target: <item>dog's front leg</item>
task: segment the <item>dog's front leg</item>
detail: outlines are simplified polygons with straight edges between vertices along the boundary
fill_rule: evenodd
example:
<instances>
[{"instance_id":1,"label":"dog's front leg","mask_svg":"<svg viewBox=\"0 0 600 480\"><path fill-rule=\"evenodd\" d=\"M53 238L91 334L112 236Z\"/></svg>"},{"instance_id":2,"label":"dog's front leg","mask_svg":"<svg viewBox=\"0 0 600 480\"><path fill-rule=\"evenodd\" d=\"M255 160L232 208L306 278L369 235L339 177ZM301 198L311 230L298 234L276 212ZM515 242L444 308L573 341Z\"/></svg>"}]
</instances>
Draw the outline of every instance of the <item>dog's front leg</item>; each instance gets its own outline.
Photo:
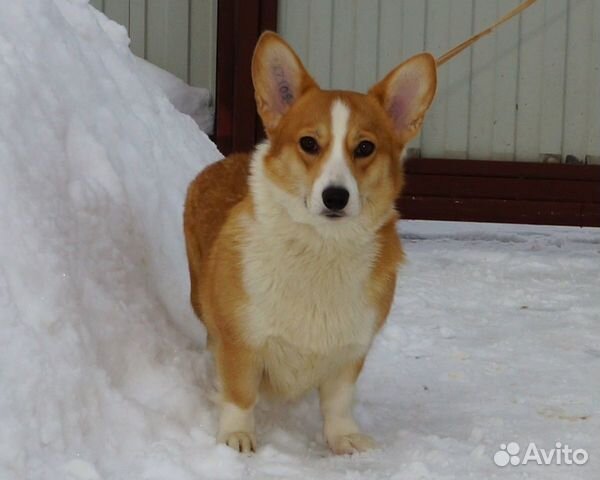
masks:
<instances>
[{"instance_id":1,"label":"dog's front leg","mask_svg":"<svg viewBox=\"0 0 600 480\"><path fill-rule=\"evenodd\" d=\"M216 349L217 370L219 376L222 400L217 441L225 444L233 449L243 453L248 453L256 450L254 408L258 398L258 392L261 376L258 359L255 353L250 349L239 344L229 345L221 343Z\"/></svg>"},{"instance_id":2,"label":"dog's front leg","mask_svg":"<svg viewBox=\"0 0 600 480\"><path fill-rule=\"evenodd\" d=\"M359 362L349 365L340 372L323 382L319 387L321 411L324 419L324 436L331 450L336 454L351 454L368 450L376 446L374 440L361 432L352 415L352 407L356 380L363 364L363 359Z\"/></svg>"}]
</instances>

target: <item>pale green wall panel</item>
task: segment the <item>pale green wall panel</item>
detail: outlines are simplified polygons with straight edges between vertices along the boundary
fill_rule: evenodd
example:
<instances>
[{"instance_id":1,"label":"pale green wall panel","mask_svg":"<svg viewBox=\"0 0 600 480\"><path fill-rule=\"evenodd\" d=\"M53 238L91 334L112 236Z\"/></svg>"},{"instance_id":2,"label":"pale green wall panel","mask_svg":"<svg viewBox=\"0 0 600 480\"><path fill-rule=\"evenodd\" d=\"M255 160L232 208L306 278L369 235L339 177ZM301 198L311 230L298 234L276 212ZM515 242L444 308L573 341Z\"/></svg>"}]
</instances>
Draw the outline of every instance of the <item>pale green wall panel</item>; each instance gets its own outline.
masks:
<instances>
[{"instance_id":1,"label":"pale green wall panel","mask_svg":"<svg viewBox=\"0 0 600 480\"><path fill-rule=\"evenodd\" d=\"M189 81L189 70L188 66L189 58L189 0L147 0L146 31L146 55L148 60L169 71L186 81Z\"/></svg>"},{"instance_id":2,"label":"pale green wall panel","mask_svg":"<svg viewBox=\"0 0 600 480\"><path fill-rule=\"evenodd\" d=\"M145 58L146 54L145 39L146 41L146 0L129 0L129 32L131 40L130 47L133 53L138 56Z\"/></svg>"},{"instance_id":3,"label":"pale green wall panel","mask_svg":"<svg viewBox=\"0 0 600 480\"><path fill-rule=\"evenodd\" d=\"M469 110L469 86L471 58L472 51L469 50L457 57L444 68L447 74L447 102L444 114L446 127L444 148L447 158L463 158L468 146L468 132L470 123ZM473 0L453 0L449 15L449 46L458 44L471 35L472 21L472 8Z\"/></svg>"},{"instance_id":4,"label":"pale green wall panel","mask_svg":"<svg viewBox=\"0 0 600 480\"><path fill-rule=\"evenodd\" d=\"M100 11L104 11L104 0L90 0L90 4Z\"/></svg>"},{"instance_id":5,"label":"pale green wall panel","mask_svg":"<svg viewBox=\"0 0 600 480\"><path fill-rule=\"evenodd\" d=\"M129 29L129 0L104 0L104 13L110 18Z\"/></svg>"},{"instance_id":6,"label":"pale green wall panel","mask_svg":"<svg viewBox=\"0 0 600 480\"><path fill-rule=\"evenodd\" d=\"M217 12L217 4L216 0L190 0L190 19L191 31L190 29L189 82L192 85L208 88L211 92L215 91L216 40Z\"/></svg>"},{"instance_id":7,"label":"pale green wall panel","mask_svg":"<svg viewBox=\"0 0 600 480\"><path fill-rule=\"evenodd\" d=\"M355 49L356 38L354 34L356 13L354 8L347 7L348 0L334 0L333 8L332 46L331 57L332 61L331 84L326 88L343 89L354 89Z\"/></svg>"},{"instance_id":8,"label":"pale green wall panel","mask_svg":"<svg viewBox=\"0 0 600 480\"><path fill-rule=\"evenodd\" d=\"M216 80L217 0L91 0L90 3L109 17L127 28L130 38L130 48L135 55L142 57L193 85L206 88L214 95Z\"/></svg>"},{"instance_id":9,"label":"pale green wall panel","mask_svg":"<svg viewBox=\"0 0 600 480\"><path fill-rule=\"evenodd\" d=\"M438 95L429 111L422 129L422 135L423 141L421 146L422 156L434 156L438 152L442 152L446 157L446 135L450 126L447 122L446 112L448 95ZM446 0L429 0L426 16L425 50L436 53L445 51L450 48L449 39L451 3ZM449 72L447 68L438 70L438 92L448 92Z\"/></svg>"},{"instance_id":10,"label":"pale green wall panel","mask_svg":"<svg viewBox=\"0 0 600 480\"><path fill-rule=\"evenodd\" d=\"M403 10L404 5L402 1L394 0L380 0L380 16L378 42L378 68L377 77L381 78L395 67L402 60Z\"/></svg>"},{"instance_id":11,"label":"pale green wall panel","mask_svg":"<svg viewBox=\"0 0 600 480\"><path fill-rule=\"evenodd\" d=\"M541 113L541 86L543 80L544 15L532 10L524 12L521 21L521 35L529 39L521 45L519 64L519 81L516 139L516 159L530 159L538 156L540 145L540 129L543 125L539 120Z\"/></svg>"},{"instance_id":12,"label":"pale green wall panel","mask_svg":"<svg viewBox=\"0 0 600 480\"><path fill-rule=\"evenodd\" d=\"M285 36L306 64L309 60L309 50L308 40L310 24L310 8L311 0L302 0L298 1L288 0L279 0L279 29L285 33ZM319 72L319 74L324 74L324 72Z\"/></svg>"},{"instance_id":13,"label":"pale green wall panel","mask_svg":"<svg viewBox=\"0 0 600 480\"><path fill-rule=\"evenodd\" d=\"M411 147L420 148L423 155L460 158L539 161L542 154L574 155L581 160L600 163L600 0L547 0L537 3L521 16L515 18L440 69L437 99L427 118L422 134L411 143ZM393 67L416 53L427 50L437 56L474 33L486 28L520 2L515 0L317 0L285 0L279 0L279 31L288 40L324 87L364 90Z\"/></svg>"},{"instance_id":14,"label":"pale green wall panel","mask_svg":"<svg viewBox=\"0 0 600 480\"><path fill-rule=\"evenodd\" d=\"M333 5L331 2L325 2L321 0L311 0L310 4L309 17L310 21L307 42L308 62L307 64L311 71L319 72L319 77L315 79L321 84L326 85L330 85L331 81L331 44Z\"/></svg>"},{"instance_id":15,"label":"pale green wall panel","mask_svg":"<svg viewBox=\"0 0 600 480\"><path fill-rule=\"evenodd\" d=\"M590 20L594 26L594 31L588 67L589 83L592 87L591 96L591 100L589 104L589 113L591 126L588 130L588 142L587 151L590 163L600 164L600 2L596 1L593 5L593 15Z\"/></svg>"},{"instance_id":16,"label":"pale green wall panel","mask_svg":"<svg viewBox=\"0 0 600 480\"><path fill-rule=\"evenodd\" d=\"M540 116L538 120L540 124L540 144L539 148L540 154L562 154L564 116L563 111L565 96L565 71L567 36L567 18L568 2L546 1L543 13L538 9L534 10L532 14L544 16L544 23L553 26L543 30L544 39L543 43L542 82L538 84L541 104ZM527 61L526 57L522 58L521 63ZM600 28L596 31L600 34Z\"/></svg>"},{"instance_id":17,"label":"pale green wall panel","mask_svg":"<svg viewBox=\"0 0 600 480\"><path fill-rule=\"evenodd\" d=\"M356 8L355 31L356 38L355 51L354 88L361 92L365 92L377 81L378 41L379 1L356 1L355 10Z\"/></svg>"},{"instance_id":18,"label":"pale green wall panel","mask_svg":"<svg viewBox=\"0 0 600 480\"><path fill-rule=\"evenodd\" d=\"M594 30L593 19L594 4L598 0L572 2L568 19L566 80L566 97L564 105L563 152L573 154L580 158L587 154L588 140L588 125L592 125L591 116L598 115L598 111L592 112L589 107L593 105L593 95L591 91L593 88L591 70L596 62L592 60ZM597 35L600 26L595 25ZM594 131L594 135L599 136L600 132Z\"/></svg>"}]
</instances>

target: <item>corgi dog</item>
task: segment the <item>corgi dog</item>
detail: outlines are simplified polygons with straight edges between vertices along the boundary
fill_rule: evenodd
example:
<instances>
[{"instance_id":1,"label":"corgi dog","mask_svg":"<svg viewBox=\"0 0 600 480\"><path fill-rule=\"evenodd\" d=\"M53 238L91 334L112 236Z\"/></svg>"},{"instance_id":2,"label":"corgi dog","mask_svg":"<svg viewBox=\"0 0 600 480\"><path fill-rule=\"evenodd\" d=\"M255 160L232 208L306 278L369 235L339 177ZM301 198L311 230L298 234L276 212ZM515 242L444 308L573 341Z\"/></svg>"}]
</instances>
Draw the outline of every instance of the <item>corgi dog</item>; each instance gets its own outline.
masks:
<instances>
[{"instance_id":1,"label":"corgi dog","mask_svg":"<svg viewBox=\"0 0 600 480\"><path fill-rule=\"evenodd\" d=\"M365 94L348 91L327 91L320 89L289 45L275 33L265 31L257 42L252 62L252 76L257 107L268 137L252 154L234 154L205 168L190 184L185 204L184 228L191 283L191 301L194 311L207 328L209 350L214 354L221 400L217 441L241 452L256 451L254 408L261 393L291 400L314 388L318 389L326 443L335 454L360 453L376 446L372 438L360 430L352 415L353 392L371 343L387 318L394 295L397 269L404 256L395 226L398 216L394 206L403 186L402 156L406 145L418 132L436 91L436 61L428 52L417 55L398 66Z\"/></svg>"}]
</instances>

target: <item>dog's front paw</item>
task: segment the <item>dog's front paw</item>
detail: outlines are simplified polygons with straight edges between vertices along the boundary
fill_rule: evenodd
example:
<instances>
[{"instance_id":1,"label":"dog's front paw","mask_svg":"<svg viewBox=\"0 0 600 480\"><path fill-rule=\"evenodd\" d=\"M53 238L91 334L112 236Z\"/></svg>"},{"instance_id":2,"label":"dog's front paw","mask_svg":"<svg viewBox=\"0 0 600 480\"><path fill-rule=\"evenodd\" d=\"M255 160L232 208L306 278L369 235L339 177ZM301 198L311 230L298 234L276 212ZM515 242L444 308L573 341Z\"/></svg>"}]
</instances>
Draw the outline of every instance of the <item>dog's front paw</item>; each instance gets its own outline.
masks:
<instances>
[{"instance_id":1,"label":"dog's front paw","mask_svg":"<svg viewBox=\"0 0 600 480\"><path fill-rule=\"evenodd\" d=\"M231 448L241 453L251 453L256 451L256 438L254 434L246 432L233 432L224 435L218 439L219 442L225 444Z\"/></svg>"},{"instance_id":2,"label":"dog's front paw","mask_svg":"<svg viewBox=\"0 0 600 480\"><path fill-rule=\"evenodd\" d=\"M327 439L327 442L331 450L338 455L344 455L364 452L371 449L376 448L377 445L373 438L367 435L360 433L349 433L351 434L339 435Z\"/></svg>"}]
</instances>

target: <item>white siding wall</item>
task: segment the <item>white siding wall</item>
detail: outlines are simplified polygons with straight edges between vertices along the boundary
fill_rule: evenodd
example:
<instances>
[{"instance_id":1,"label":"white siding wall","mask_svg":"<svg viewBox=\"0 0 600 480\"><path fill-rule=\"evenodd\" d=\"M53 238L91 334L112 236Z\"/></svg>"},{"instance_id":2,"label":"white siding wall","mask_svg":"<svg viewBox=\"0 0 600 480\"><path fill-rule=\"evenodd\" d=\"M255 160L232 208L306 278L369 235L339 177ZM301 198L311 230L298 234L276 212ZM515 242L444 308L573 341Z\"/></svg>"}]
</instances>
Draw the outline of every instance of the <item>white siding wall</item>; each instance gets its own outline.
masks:
<instances>
[{"instance_id":1,"label":"white siding wall","mask_svg":"<svg viewBox=\"0 0 600 480\"><path fill-rule=\"evenodd\" d=\"M593 163L600 163L600 0L541 0L526 12L445 65L440 67L438 96L421 135L411 146L421 148L423 156L435 157L538 161L544 155L558 155L563 161L568 154ZM473 33L482 30L520 2L514 0L279 0L279 31L296 49L312 73L324 88L354 89L364 91L397 64L415 53L426 50L438 56Z\"/></svg>"},{"instance_id":2,"label":"white siding wall","mask_svg":"<svg viewBox=\"0 0 600 480\"><path fill-rule=\"evenodd\" d=\"M134 54L144 58L193 85L208 88L214 98L216 63L216 26L217 0L90 0L90 3L103 12L109 17L127 28L131 39L130 47Z\"/></svg>"}]
</instances>

